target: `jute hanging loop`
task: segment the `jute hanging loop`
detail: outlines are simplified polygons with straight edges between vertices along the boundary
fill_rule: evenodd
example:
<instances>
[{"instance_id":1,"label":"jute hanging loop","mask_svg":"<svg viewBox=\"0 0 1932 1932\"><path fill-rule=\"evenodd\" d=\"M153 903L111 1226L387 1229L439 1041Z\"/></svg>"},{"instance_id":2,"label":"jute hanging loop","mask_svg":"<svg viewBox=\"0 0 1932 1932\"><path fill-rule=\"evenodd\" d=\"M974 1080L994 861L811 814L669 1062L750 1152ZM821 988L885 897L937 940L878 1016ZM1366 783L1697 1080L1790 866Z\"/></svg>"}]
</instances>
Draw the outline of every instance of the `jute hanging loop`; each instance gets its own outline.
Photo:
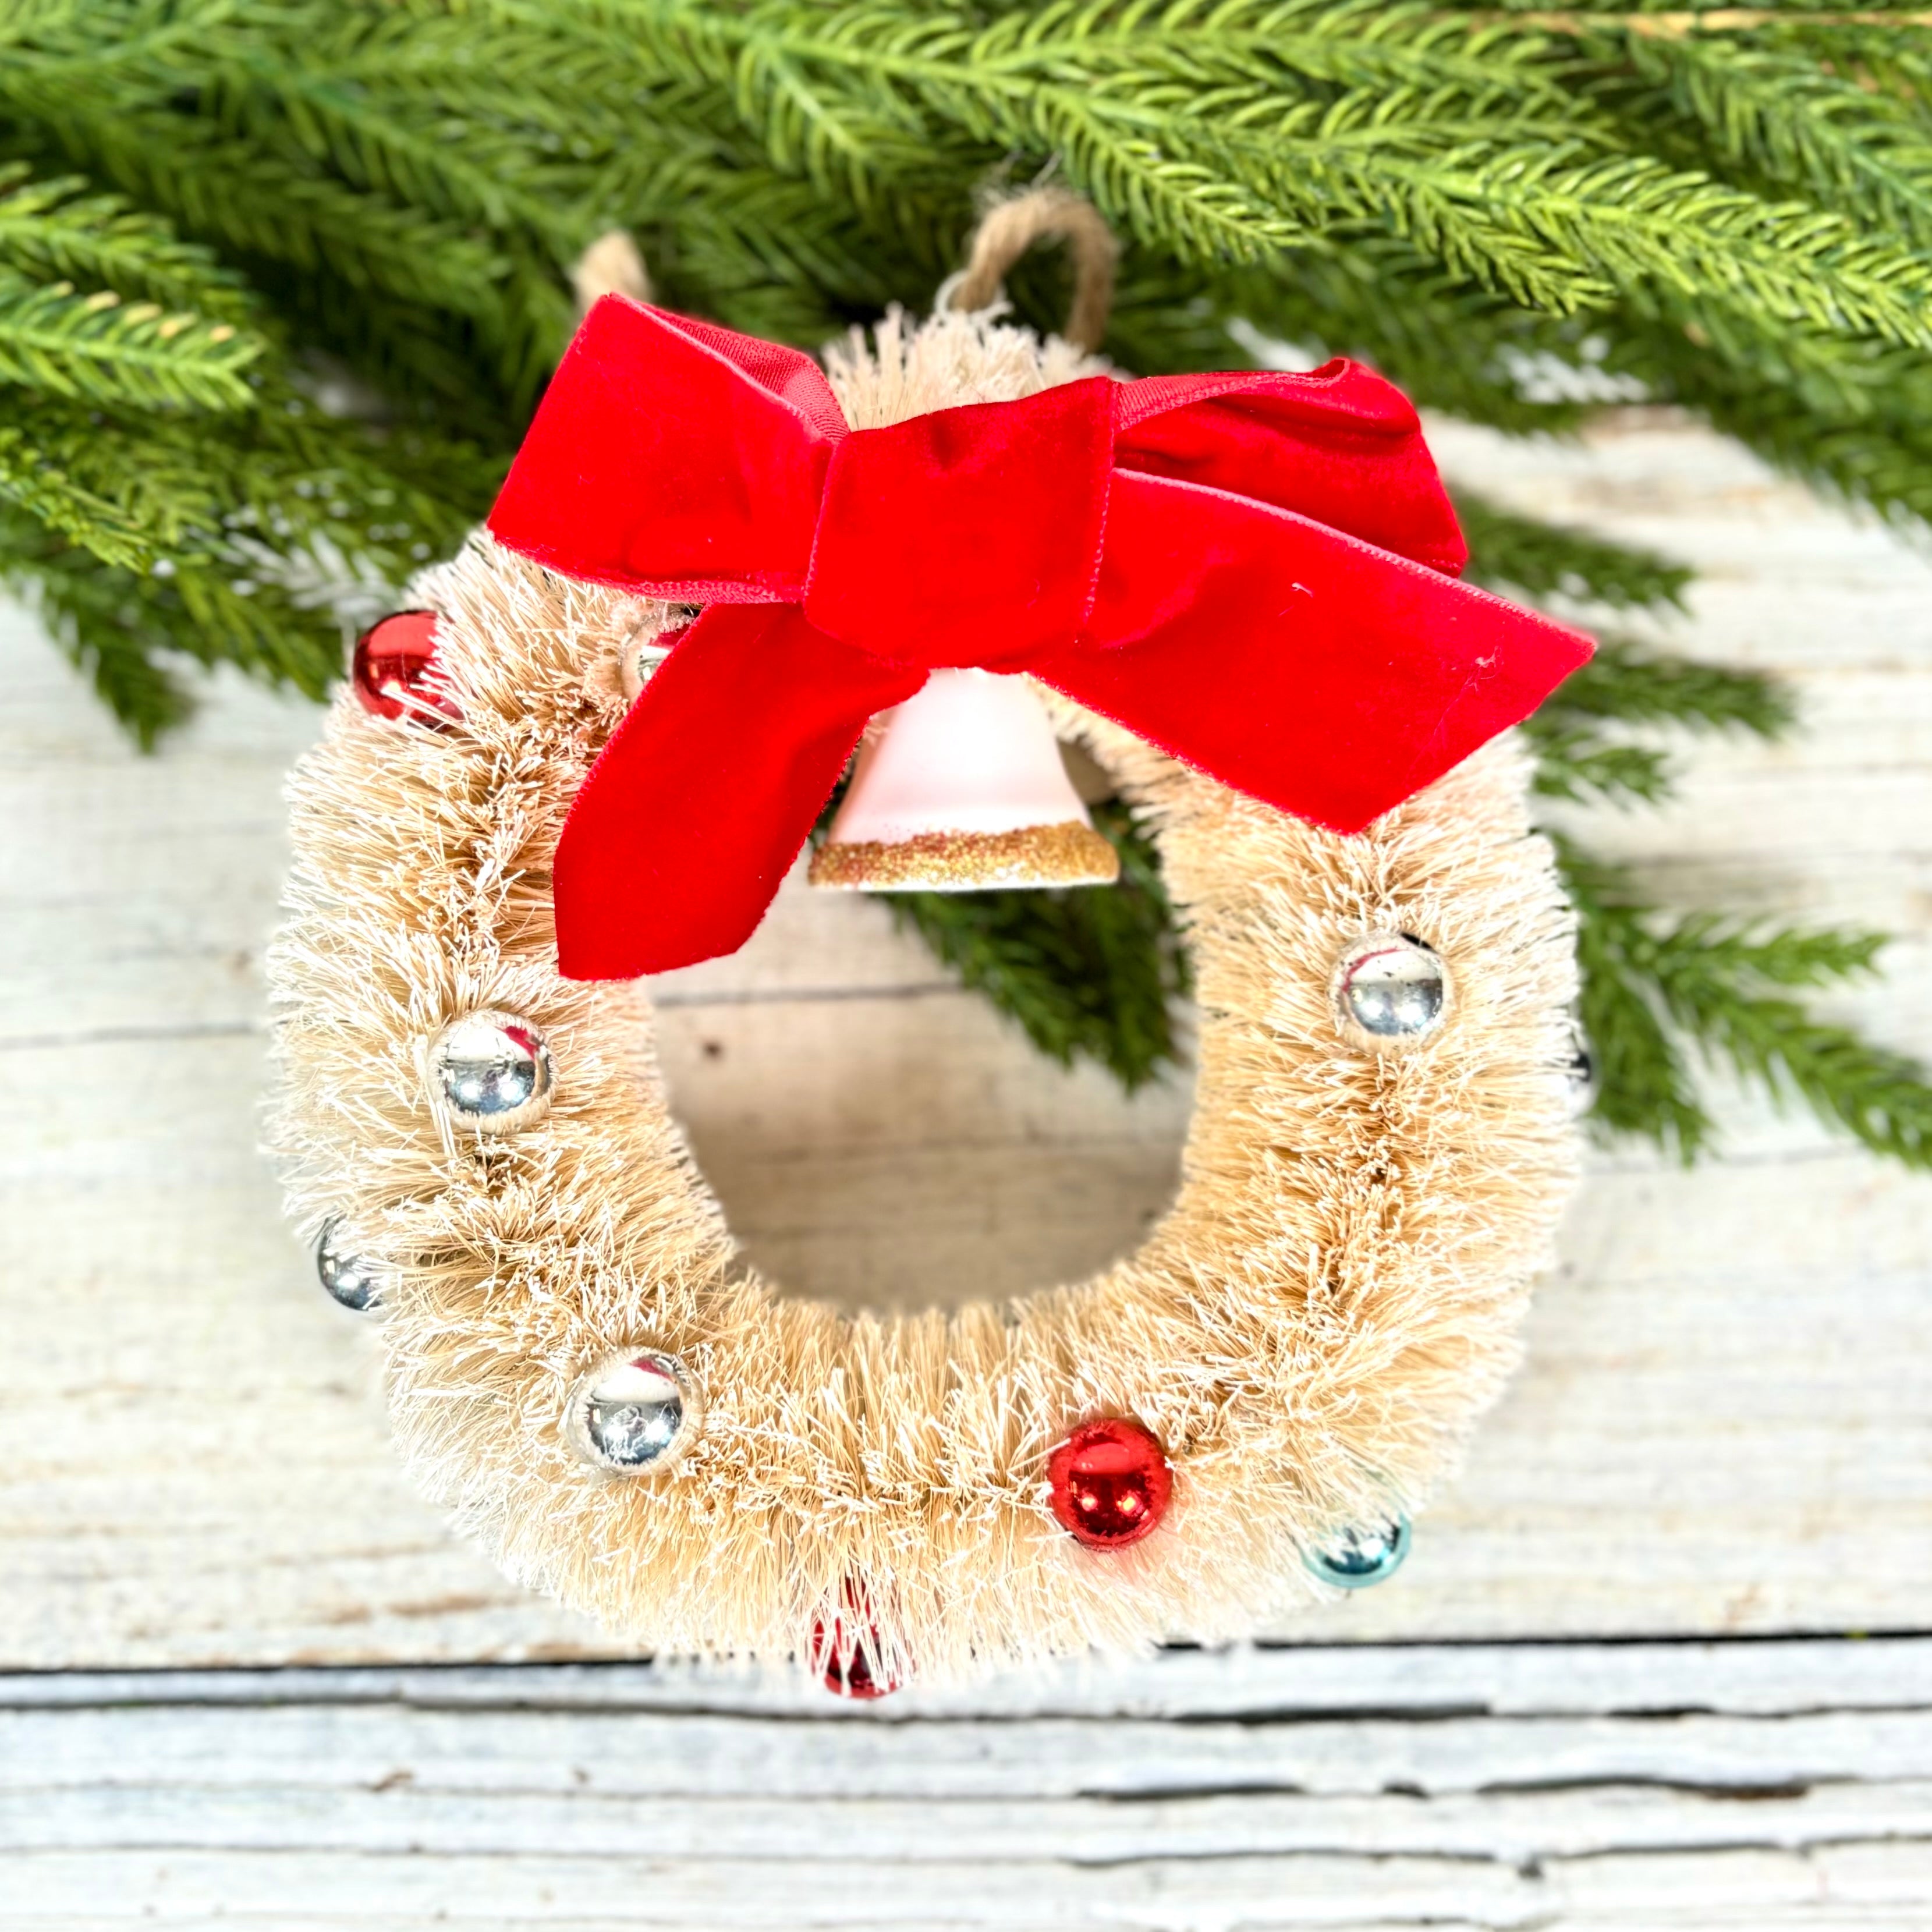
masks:
<instances>
[{"instance_id":1,"label":"jute hanging loop","mask_svg":"<svg viewBox=\"0 0 1932 1932\"><path fill-rule=\"evenodd\" d=\"M1114 290L1119 244L1109 225L1090 201L1064 187L1042 185L992 206L983 216L971 240L966 268L948 290L951 306L968 312L987 308L998 298L1006 275L1030 248L1043 238L1064 240L1071 256L1074 284L1071 307L1062 332L1064 340L1088 353L1097 351L1106 335Z\"/></svg>"},{"instance_id":2,"label":"jute hanging loop","mask_svg":"<svg viewBox=\"0 0 1932 1932\"><path fill-rule=\"evenodd\" d=\"M1104 339L1114 291L1119 243L1106 220L1088 200L1062 187L1043 185L992 205L973 233L966 267L948 286L950 305L968 311L986 308L998 298L1006 274L1036 242L1047 238L1065 241L1072 259L1075 288L1063 338L1077 347L1092 353ZM570 277L580 315L605 294L617 293L647 302L652 295L648 269L632 236L614 229L592 241L572 266Z\"/></svg>"}]
</instances>

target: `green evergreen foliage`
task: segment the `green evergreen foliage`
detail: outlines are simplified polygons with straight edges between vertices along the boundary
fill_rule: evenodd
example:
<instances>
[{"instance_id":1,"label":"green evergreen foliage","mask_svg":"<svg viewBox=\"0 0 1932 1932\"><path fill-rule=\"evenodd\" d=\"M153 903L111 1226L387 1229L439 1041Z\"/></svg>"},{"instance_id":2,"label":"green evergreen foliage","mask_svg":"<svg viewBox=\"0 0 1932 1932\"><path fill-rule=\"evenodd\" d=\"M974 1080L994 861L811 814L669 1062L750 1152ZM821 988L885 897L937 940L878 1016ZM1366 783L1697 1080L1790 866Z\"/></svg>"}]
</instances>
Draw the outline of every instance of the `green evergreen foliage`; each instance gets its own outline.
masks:
<instances>
[{"instance_id":1,"label":"green evergreen foliage","mask_svg":"<svg viewBox=\"0 0 1932 1932\"><path fill-rule=\"evenodd\" d=\"M896 298L918 303L956 262L980 195L1052 170L1096 200L1127 243L1110 350L1142 371L1226 364L1273 342L1370 358L1429 406L1516 433L1570 429L1605 400L1640 398L1687 406L1787 470L1905 521L1932 520L1932 48L1921 12L1889 0L1766 8L1266 0L23 0L0 14L0 577L30 592L107 703L144 743L184 715L184 668L225 661L313 692L338 672L344 638L484 509L572 324L567 266L609 226L637 235L668 303L808 346ZM1606 1123L1695 1148L1706 1132L1688 1074L1695 1043L1785 1085L1876 1146L1916 1160L1925 1148L1907 1071L1807 1018L1794 996L1869 955L1645 912L1632 888L1574 858ZM902 914L1052 1053L1098 1057L1131 1083L1172 1052L1166 1011L1182 968L1145 850L1118 824L1131 882L1118 892L904 903ZM1788 709L1765 682L1616 642L1532 727L1546 794L1655 804L1671 782L1662 728L1783 730ZM1668 610L1686 586L1676 566L1466 500L1476 574L1520 595L1610 611ZM1064 296L1052 260L1026 264L1012 293L1028 320L1050 322Z\"/></svg>"},{"instance_id":2,"label":"green evergreen foliage","mask_svg":"<svg viewBox=\"0 0 1932 1932\"><path fill-rule=\"evenodd\" d=\"M1065 1065L1083 1056L1103 1064L1132 1092L1178 1058L1174 1005L1189 988L1188 958L1175 933L1154 848L1118 802L1094 807L1094 820L1120 853L1122 876L1114 888L890 894L886 899L899 925L916 931L941 960L1019 1022L1037 1048Z\"/></svg>"},{"instance_id":3,"label":"green evergreen foliage","mask_svg":"<svg viewBox=\"0 0 1932 1932\"><path fill-rule=\"evenodd\" d=\"M1585 980L1581 1016L1600 1084L1595 1114L1608 1129L1640 1133L1676 1147L1688 1160L1708 1144L1712 1126L1688 1073L1692 1051L1699 1050L1780 1095L1798 1097L1875 1150L1918 1167L1932 1164L1932 1087L1904 1057L1868 1044L1849 1029L1815 1019L1789 992L1817 988L1870 973L1884 936L1867 932L1760 931L1704 914L1667 916L1646 904L1626 871L1565 852L1564 874L1581 916L1580 951Z\"/></svg>"},{"instance_id":4,"label":"green evergreen foliage","mask_svg":"<svg viewBox=\"0 0 1932 1932\"><path fill-rule=\"evenodd\" d=\"M1666 752L1657 745L1633 741L1630 728L1674 724L1692 730L1736 729L1766 740L1783 736L1796 722L1788 693L1762 676L1715 668L1610 635L1600 638L1597 656L1562 686L1522 728L1538 753L1537 790L1545 796L1660 804L1670 795L1673 782Z\"/></svg>"},{"instance_id":5,"label":"green evergreen foliage","mask_svg":"<svg viewBox=\"0 0 1932 1932\"><path fill-rule=\"evenodd\" d=\"M1457 491L1455 504L1472 557L1465 574L1469 580L1534 601L1553 596L1619 609L1642 608L1682 610L1691 572L1654 554L1594 539L1584 533L1554 526L1494 507L1468 491ZM1600 675L1601 661L1592 667L1592 675Z\"/></svg>"}]
</instances>

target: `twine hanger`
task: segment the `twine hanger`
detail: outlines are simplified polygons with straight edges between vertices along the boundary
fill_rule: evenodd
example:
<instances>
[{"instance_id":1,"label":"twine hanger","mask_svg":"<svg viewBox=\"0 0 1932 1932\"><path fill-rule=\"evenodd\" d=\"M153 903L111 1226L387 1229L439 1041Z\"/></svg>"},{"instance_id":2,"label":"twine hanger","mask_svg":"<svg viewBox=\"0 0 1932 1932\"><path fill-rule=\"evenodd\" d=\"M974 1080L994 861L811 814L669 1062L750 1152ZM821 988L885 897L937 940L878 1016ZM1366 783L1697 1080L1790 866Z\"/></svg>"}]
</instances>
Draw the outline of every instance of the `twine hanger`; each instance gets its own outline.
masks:
<instances>
[{"instance_id":1,"label":"twine hanger","mask_svg":"<svg viewBox=\"0 0 1932 1932\"><path fill-rule=\"evenodd\" d=\"M1073 274L1072 298L1062 334L1070 344L1089 353L1096 352L1105 335L1113 298L1119 243L1105 218L1088 200L1064 187L1044 184L989 207L973 233L965 267L941 287L936 306L969 311L983 310L999 299L1006 274L1036 242L1048 239L1063 240L1070 250ZM612 230L587 246L569 272L580 316L605 294L620 293L644 302L652 299L649 272L634 239L622 230Z\"/></svg>"},{"instance_id":2,"label":"twine hanger","mask_svg":"<svg viewBox=\"0 0 1932 1932\"><path fill-rule=\"evenodd\" d=\"M938 305L970 311L986 308L999 298L1005 275L1036 242L1049 238L1065 242L1071 257L1075 286L1063 336L1070 344L1089 353L1097 351L1105 336L1113 298L1119 243L1105 218L1089 200L1065 187L1042 184L988 208L972 236L966 268L942 288Z\"/></svg>"}]
</instances>

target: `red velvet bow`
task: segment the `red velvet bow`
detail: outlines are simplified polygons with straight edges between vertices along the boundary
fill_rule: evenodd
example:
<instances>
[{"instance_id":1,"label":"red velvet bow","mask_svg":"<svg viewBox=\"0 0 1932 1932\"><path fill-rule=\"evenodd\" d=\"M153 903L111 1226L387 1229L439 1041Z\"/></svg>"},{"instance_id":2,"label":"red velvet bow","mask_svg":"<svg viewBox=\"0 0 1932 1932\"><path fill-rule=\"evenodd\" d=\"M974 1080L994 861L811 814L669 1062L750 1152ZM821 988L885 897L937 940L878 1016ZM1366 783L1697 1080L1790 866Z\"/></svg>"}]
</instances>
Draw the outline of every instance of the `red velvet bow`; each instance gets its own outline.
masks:
<instances>
[{"instance_id":1,"label":"red velvet bow","mask_svg":"<svg viewBox=\"0 0 1932 1932\"><path fill-rule=\"evenodd\" d=\"M1582 636L1454 580L1467 554L1409 402L1385 380L1344 361L1307 375L1222 374L1122 382L1096 376L1016 401L950 408L880 429L851 431L817 365L799 352L610 296L595 306L561 363L489 520L498 539L560 572L706 608L655 674L583 784L556 851L554 880L560 970L574 979L633 976L735 950L753 932L872 714L910 698L937 665L1027 672L1232 787L1341 832L1358 830L1528 714L1592 650Z\"/></svg>"}]
</instances>

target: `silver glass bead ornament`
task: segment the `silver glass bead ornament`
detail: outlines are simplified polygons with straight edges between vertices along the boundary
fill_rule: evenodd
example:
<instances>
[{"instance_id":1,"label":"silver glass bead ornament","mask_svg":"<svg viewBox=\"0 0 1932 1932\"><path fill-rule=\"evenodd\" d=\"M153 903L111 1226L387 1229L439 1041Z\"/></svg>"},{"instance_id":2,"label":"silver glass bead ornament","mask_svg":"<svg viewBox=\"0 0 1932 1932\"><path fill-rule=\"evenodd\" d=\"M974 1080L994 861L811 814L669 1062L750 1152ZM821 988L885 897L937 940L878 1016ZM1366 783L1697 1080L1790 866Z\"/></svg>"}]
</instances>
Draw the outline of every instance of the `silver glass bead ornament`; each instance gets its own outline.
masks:
<instances>
[{"instance_id":1,"label":"silver glass bead ornament","mask_svg":"<svg viewBox=\"0 0 1932 1932\"><path fill-rule=\"evenodd\" d=\"M644 628L626 640L619 653L620 680L626 700L634 701L700 614L698 606L670 606L662 628Z\"/></svg>"},{"instance_id":2,"label":"silver glass bead ornament","mask_svg":"<svg viewBox=\"0 0 1932 1932\"><path fill-rule=\"evenodd\" d=\"M622 646L619 661L620 680L626 698L634 702L670 652L661 641L662 633L651 632L641 640L633 638Z\"/></svg>"},{"instance_id":3,"label":"silver glass bead ornament","mask_svg":"<svg viewBox=\"0 0 1932 1932\"><path fill-rule=\"evenodd\" d=\"M678 1357L640 1346L607 1358L579 1381L569 1396L566 1431L578 1453L595 1466L614 1474L658 1474L673 1466L688 1453L702 1426L702 1401L696 1384Z\"/></svg>"},{"instance_id":4,"label":"silver glass bead ornament","mask_svg":"<svg viewBox=\"0 0 1932 1932\"><path fill-rule=\"evenodd\" d=\"M376 1312L381 1306L381 1296L375 1274L370 1264L344 1243L340 1219L332 1219L324 1228L315 1248L316 1268L321 1285L333 1299L343 1307L358 1313Z\"/></svg>"},{"instance_id":5,"label":"silver glass bead ornament","mask_svg":"<svg viewBox=\"0 0 1932 1932\"><path fill-rule=\"evenodd\" d=\"M1345 1031L1378 1047L1399 1047L1417 1042L1436 1033L1448 1016L1452 987L1446 963L1434 950L1413 935L1377 932L1350 944L1337 963L1332 988L1339 1022Z\"/></svg>"},{"instance_id":6,"label":"silver glass bead ornament","mask_svg":"<svg viewBox=\"0 0 1932 1932\"><path fill-rule=\"evenodd\" d=\"M1406 1515L1399 1514L1367 1528L1346 1527L1334 1532L1304 1551L1304 1564L1321 1581L1346 1590L1362 1589L1384 1580L1400 1568L1408 1554L1412 1541L1411 1526Z\"/></svg>"},{"instance_id":7,"label":"silver glass bead ornament","mask_svg":"<svg viewBox=\"0 0 1932 1932\"><path fill-rule=\"evenodd\" d=\"M485 1133L507 1133L535 1124L548 1112L554 1083L554 1064L542 1030L519 1016L488 1009L465 1016L445 1029L429 1049L429 1077L433 1094L444 1111L458 1121Z\"/></svg>"}]
</instances>

